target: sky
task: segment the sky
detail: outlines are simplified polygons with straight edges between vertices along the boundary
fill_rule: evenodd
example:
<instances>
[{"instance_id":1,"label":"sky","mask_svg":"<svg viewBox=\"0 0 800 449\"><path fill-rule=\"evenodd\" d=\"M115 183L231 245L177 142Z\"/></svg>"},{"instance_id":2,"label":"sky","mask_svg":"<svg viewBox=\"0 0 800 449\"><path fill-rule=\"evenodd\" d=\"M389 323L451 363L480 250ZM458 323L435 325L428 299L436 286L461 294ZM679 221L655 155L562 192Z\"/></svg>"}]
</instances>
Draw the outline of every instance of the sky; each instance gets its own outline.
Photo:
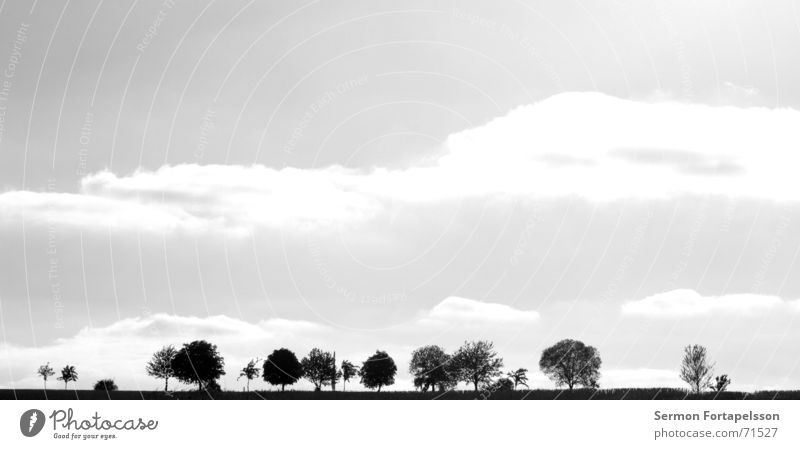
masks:
<instances>
[{"instance_id":1,"label":"sky","mask_svg":"<svg viewBox=\"0 0 800 449\"><path fill-rule=\"evenodd\" d=\"M532 388L553 386L537 369L541 350L565 337L596 346L603 358L600 386L682 386L677 374L684 345L707 345L718 374L729 374L732 390L795 389L800 385L800 265L800 191L795 173L800 145L800 4L795 1L750 2L729 0L656 2L422 1L104 1L32 2L5 0L0 5L0 387L38 388L38 365L77 365L80 389L111 376L124 389L158 389L162 381L146 377L143 365L160 346L203 338L217 344L226 361L225 389L244 388L236 374L249 361L286 346L301 356L316 346L359 364L378 349L387 351L399 365L395 390L413 388L407 366L413 348L436 343L453 352L466 340L490 339L504 360L506 370L529 368Z\"/></svg>"}]
</instances>

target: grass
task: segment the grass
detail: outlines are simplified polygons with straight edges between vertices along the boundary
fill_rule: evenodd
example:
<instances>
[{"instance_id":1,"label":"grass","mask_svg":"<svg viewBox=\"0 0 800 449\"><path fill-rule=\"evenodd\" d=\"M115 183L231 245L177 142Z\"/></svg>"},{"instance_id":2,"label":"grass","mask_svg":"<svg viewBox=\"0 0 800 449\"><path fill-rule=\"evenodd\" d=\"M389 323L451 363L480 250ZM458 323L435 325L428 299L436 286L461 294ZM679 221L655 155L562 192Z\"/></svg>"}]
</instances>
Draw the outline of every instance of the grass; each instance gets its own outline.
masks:
<instances>
[{"instance_id":1,"label":"grass","mask_svg":"<svg viewBox=\"0 0 800 449\"><path fill-rule=\"evenodd\" d=\"M684 390L668 388L635 388L633 389L603 389L599 390L577 389L573 391L563 390L528 390L493 392L453 391L442 393L403 391L376 392L360 391L353 392L273 391L234 392L228 391L212 393L193 391L181 391L166 393L162 391L124 391L62 390L54 389L45 391L41 389L11 390L0 390L0 400L47 400L206 400L210 399L225 400L433 400L461 400L484 399L509 400L682 400L749 400L753 399L768 400L792 400L800 399L800 390L778 391L762 391L751 393L730 391L721 393L709 392L698 395L689 394Z\"/></svg>"}]
</instances>

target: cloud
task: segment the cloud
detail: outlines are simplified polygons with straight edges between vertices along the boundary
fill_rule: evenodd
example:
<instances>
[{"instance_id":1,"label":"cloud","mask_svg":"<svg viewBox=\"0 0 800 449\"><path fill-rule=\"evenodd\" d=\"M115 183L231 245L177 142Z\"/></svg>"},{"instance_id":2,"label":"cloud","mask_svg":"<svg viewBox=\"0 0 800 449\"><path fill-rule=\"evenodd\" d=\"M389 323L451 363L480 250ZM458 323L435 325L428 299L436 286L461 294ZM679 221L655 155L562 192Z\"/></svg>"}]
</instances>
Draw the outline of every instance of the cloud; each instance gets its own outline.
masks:
<instances>
[{"instance_id":1,"label":"cloud","mask_svg":"<svg viewBox=\"0 0 800 449\"><path fill-rule=\"evenodd\" d=\"M419 323L425 325L506 325L526 325L535 323L541 318L537 311L523 311L504 304L483 302L459 297L448 297L435 306L420 318Z\"/></svg>"},{"instance_id":2,"label":"cloud","mask_svg":"<svg viewBox=\"0 0 800 449\"><path fill-rule=\"evenodd\" d=\"M703 296L694 290L686 289L678 289L654 295L640 300L627 302L622 307L622 313L626 315L660 318L677 318L703 316L714 314L736 314L745 315L767 311L781 307L793 310L800 311L800 301L785 301L776 296L772 296L752 294L734 294L718 296Z\"/></svg>"},{"instance_id":3,"label":"cloud","mask_svg":"<svg viewBox=\"0 0 800 449\"><path fill-rule=\"evenodd\" d=\"M486 124L449 135L438 159L402 169L381 167L359 170L336 166L308 169L253 166L187 164L162 167L154 171L140 170L124 176L104 171L84 177L77 193L13 191L0 194L0 219L63 224L79 227L160 232L219 232L241 237L262 228L294 232L317 231L345 226L360 226L395 206L490 197L494 201L577 196L596 201L611 201L630 198L667 198L683 195L716 195L784 201L800 201L800 190L794 188L800 148L800 111L787 108L716 106L668 101L632 101L592 92L558 94L535 104L520 107Z\"/></svg>"},{"instance_id":4,"label":"cloud","mask_svg":"<svg viewBox=\"0 0 800 449\"><path fill-rule=\"evenodd\" d=\"M226 316L192 317L161 314L156 314L145 317L126 318L103 327L84 328L71 337L57 339L52 344L36 347L25 347L0 343L0 352L7 366L0 374L0 385L16 388L27 388L40 386L42 381L34 376L36 367L49 361L56 371L65 364L76 365L79 373L78 388L90 388L94 380L111 376L127 389L156 389L161 383L144 375L144 365L154 352L164 345L170 344L177 345L197 339L205 339L217 345L221 354L225 357L227 374L222 383L232 389L237 389L236 379L239 367L254 357L264 357L270 350L285 346L306 351L321 340L329 339L333 329L312 322L281 319L264 320L254 324Z\"/></svg>"}]
</instances>

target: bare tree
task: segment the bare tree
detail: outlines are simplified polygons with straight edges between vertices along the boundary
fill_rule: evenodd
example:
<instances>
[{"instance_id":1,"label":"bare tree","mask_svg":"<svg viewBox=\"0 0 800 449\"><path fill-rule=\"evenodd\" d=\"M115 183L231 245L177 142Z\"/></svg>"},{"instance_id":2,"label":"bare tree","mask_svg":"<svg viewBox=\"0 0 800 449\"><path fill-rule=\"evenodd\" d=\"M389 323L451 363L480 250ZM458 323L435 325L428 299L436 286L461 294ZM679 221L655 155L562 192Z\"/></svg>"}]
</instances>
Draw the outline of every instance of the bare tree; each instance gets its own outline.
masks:
<instances>
[{"instance_id":1,"label":"bare tree","mask_svg":"<svg viewBox=\"0 0 800 449\"><path fill-rule=\"evenodd\" d=\"M250 360L244 368L240 372L240 374L237 378L237 380L242 377L245 377L247 381L246 391L249 392L249 385L250 381L258 377L260 373L260 368L257 367L258 359L254 360Z\"/></svg>"},{"instance_id":2,"label":"bare tree","mask_svg":"<svg viewBox=\"0 0 800 449\"><path fill-rule=\"evenodd\" d=\"M38 368L37 373L39 376L43 378L44 384L44 388L46 391L46 383L48 378L54 376L55 372L50 366L50 361L46 365L42 365Z\"/></svg>"},{"instance_id":3,"label":"bare tree","mask_svg":"<svg viewBox=\"0 0 800 449\"><path fill-rule=\"evenodd\" d=\"M147 364L146 368L147 374L153 377L165 380L165 387L164 391L168 391L168 379L174 376L174 372L172 366L172 362L178 352L172 345L168 345L153 354L152 358Z\"/></svg>"},{"instance_id":4,"label":"bare tree","mask_svg":"<svg viewBox=\"0 0 800 449\"><path fill-rule=\"evenodd\" d=\"M494 377L500 376L503 365L503 360L494 349L493 343L489 341L474 341L470 342L466 342L456 352L450 362L457 373L457 379L474 385L474 390L477 392L480 385L490 385Z\"/></svg>"},{"instance_id":5,"label":"bare tree","mask_svg":"<svg viewBox=\"0 0 800 449\"><path fill-rule=\"evenodd\" d=\"M708 359L707 350L704 346L698 345L693 345L684 347L684 355L681 366L680 378L691 386L692 391L697 394L701 393L703 389L711 386L711 379L713 375L713 370L714 364Z\"/></svg>"}]
</instances>

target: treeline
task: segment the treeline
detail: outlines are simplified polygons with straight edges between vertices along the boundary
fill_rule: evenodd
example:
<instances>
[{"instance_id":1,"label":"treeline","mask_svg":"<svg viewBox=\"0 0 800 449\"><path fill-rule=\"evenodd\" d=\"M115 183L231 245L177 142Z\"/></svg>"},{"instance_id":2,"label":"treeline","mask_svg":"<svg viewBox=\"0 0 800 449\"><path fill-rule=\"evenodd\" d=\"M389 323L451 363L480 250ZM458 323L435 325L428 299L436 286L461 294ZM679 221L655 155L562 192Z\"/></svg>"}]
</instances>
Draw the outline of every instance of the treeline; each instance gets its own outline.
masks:
<instances>
[{"instance_id":1,"label":"treeline","mask_svg":"<svg viewBox=\"0 0 800 449\"><path fill-rule=\"evenodd\" d=\"M334 391L339 384L344 391L348 383L358 378L365 388L380 392L383 387L393 385L398 370L394 360L387 352L378 350L358 365L346 359L337 364L336 354L315 348L300 360L292 350L281 348L275 350L263 360L253 358L240 370L237 379L245 379L247 392L252 381L260 378L283 391L303 378L309 381L317 392L327 387ZM452 355L436 344L419 347L412 352L408 370L412 376L415 390L447 392L463 382L475 390L490 394L495 391L510 391L522 386L528 388L528 368L518 368L504 373L504 363L490 340L466 341ZM144 369L148 375L164 381L164 390L168 392L170 379L197 386L198 391L221 391L218 381L225 373L225 362L215 345L204 340L198 340L184 344L179 350L169 344L154 353ZM539 369L559 387L599 389L600 369L602 363L598 349L576 340L564 339L543 350L539 362ZM727 375L716 376L712 382L714 365L709 359L706 348L698 344L685 347L680 369L680 378L688 384L695 394L707 389L725 391L731 382ZM56 380L64 382L66 390L69 383L79 380L76 366L65 365ZM98 380L94 386L95 390L118 390L115 380L109 378ZM39 367L37 374L43 378L45 390L49 379L56 374L48 363Z\"/></svg>"}]
</instances>

